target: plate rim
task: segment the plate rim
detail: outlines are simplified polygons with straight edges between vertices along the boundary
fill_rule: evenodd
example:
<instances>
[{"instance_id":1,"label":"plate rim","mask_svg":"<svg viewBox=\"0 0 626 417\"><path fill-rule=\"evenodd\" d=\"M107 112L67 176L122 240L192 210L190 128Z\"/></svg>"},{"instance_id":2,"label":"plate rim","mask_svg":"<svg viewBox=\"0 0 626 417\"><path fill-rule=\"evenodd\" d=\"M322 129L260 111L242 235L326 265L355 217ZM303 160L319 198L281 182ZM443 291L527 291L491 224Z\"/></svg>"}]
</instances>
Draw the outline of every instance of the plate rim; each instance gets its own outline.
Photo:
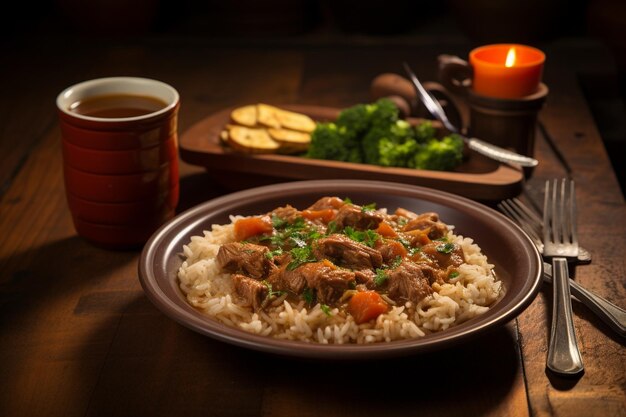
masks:
<instances>
[{"instance_id":1,"label":"plate rim","mask_svg":"<svg viewBox=\"0 0 626 417\"><path fill-rule=\"evenodd\" d=\"M289 182L253 188L228 194L207 201L184 211L160 227L150 238L143 248L138 265L139 280L146 296L163 314L189 329L214 339L254 350L295 357L323 359L354 359L397 356L432 351L441 345L448 346L477 336L509 322L523 312L538 294L542 280L543 269L541 256L530 239L517 225L495 210L482 204L460 196L443 191L425 187L391 182L364 180L310 180ZM323 345L318 343L284 340L258 335L225 325L195 309L189 305L184 309L168 298L163 290L155 270L156 265L162 266L163 259L158 259L159 252L175 243L166 240L173 232L177 237L184 233L186 241L180 240L182 244L188 242L190 229L217 208L222 210L254 196L262 195L268 198L281 195L318 191L322 193L330 185L341 188L352 188L381 187L395 195L402 195L412 198L430 197L427 201L454 208L460 201L463 207L473 212L486 212L515 232L529 254L531 273L523 285L527 291L521 296L513 295L512 305L502 314L496 316L481 324L467 328L464 324L420 338L368 344Z\"/></svg>"}]
</instances>

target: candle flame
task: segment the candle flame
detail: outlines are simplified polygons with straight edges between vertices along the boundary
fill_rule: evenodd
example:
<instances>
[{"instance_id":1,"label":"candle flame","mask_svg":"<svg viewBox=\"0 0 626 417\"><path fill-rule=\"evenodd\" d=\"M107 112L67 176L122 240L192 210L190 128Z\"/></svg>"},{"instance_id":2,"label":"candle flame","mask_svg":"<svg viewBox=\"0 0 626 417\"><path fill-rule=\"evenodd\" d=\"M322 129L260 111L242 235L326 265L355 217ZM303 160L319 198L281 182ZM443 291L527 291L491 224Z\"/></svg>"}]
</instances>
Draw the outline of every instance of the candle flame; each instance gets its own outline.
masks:
<instances>
[{"instance_id":1,"label":"candle flame","mask_svg":"<svg viewBox=\"0 0 626 417\"><path fill-rule=\"evenodd\" d=\"M516 52L514 47L511 47L508 52L507 55L505 63L505 67L511 67L515 64L516 58Z\"/></svg>"}]
</instances>

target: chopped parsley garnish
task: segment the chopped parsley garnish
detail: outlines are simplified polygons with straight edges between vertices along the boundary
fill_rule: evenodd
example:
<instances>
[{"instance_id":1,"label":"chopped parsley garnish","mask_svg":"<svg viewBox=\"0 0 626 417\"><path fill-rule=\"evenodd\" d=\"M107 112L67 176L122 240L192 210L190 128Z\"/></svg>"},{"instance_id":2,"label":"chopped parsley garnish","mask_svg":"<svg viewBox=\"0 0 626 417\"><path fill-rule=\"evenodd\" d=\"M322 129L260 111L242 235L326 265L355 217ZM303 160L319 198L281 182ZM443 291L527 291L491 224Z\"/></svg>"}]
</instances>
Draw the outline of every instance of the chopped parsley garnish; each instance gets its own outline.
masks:
<instances>
[{"instance_id":1,"label":"chopped parsley garnish","mask_svg":"<svg viewBox=\"0 0 626 417\"><path fill-rule=\"evenodd\" d=\"M376 286L382 286L388 278L387 271L386 269L385 269L380 268L376 269L376 275L374 279L374 282Z\"/></svg>"},{"instance_id":2,"label":"chopped parsley garnish","mask_svg":"<svg viewBox=\"0 0 626 417\"><path fill-rule=\"evenodd\" d=\"M276 256L282 255L283 253L283 249L279 247L275 250L267 252L265 255L269 260L271 260Z\"/></svg>"},{"instance_id":3,"label":"chopped parsley garnish","mask_svg":"<svg viewBox=\"0 0 626 417\"><path fill-rule=\"evenodd\" d=\"M337 223L333 220L332 220L328 223L327 228L326 235L329 235L335 233L338 229Z\"/></svg>"},{"instance_id":4,"label":"chopped parsley garnish","mask_svg":"<svg viewBox=\"0 0 626 417\"><path fill-rule=\"evenodd\" d=\"M417 247L410 247L408 250L408 254L409 256L413 256L421 251L421 248Z\"/></svg>"},{"instance_id":5,"label":"chopped parsley garnish","mask_svg":"<svg viewBox=\"0 0 626 417\"><path fill-rule=\"evenodd\" d=\"M405 217L398 217L397 221L396 222L399 227L402 227L406 225L409 221L409 219Z\"/></svg>"},{"instance_id":6,"label":"chopped parsley garnish","mask_svg":"<svg viewBox=\"0 0 626 417\"><path fill-rule=\"evenodd\" d=\"M310 232L304 218L298 217L293 223L289 223L285 220L281 219L274 214L272 217L272 222L276 230L276 234L261 240L269 240L273 246L281 247L289 243L293 246L298 246L303 243L298 241L292 241L292 238L294 238L306 241Z\"/></svg>"},{"instance_id":7,"label":"chopped parsley garnish","mask_svg":"<svg viewBox=\"0 0 626 417\"><path fill-rule=\"evenodd\" d=\"M314 303L315 297L315 295L312 289L307 287L308 288L305 288L302 295L304 300L306 304L310 306Z\"/></svg>"},{"instance_id":8,"label":"chopped parsley garnish","mask_svg":"<svg viewBox=\"0 0 626 417\"><path fill-rule=\"evenodd\" d=\"M403 259L401 256L397 256L392 262L389 267L390 269L394 269L396 268L402 263Z\"/></svg>"},{"instance_id":9,"label":"chopped parsley garnish","mask_svg":"<svg viewBox=\"0 0 626 417\"><path fill-rule=\"evenodd\" d=\"M448 254L449 254L455 249L455 245L453 243L447 242L449 243L442 244L437 246L436 249L439 253Z\"/></svg>"},{"instance_id":10,"label":"chopped parsley garnish","mask_svg":"<svg viewBox=\"0 0 626 417\"><path fill-rule=\"evenodd\" d=\"M306 239L310 241L319 239L322 235L319 231L315 230L314 230L312 231L311 231L307 234Z\"/></svg>"},{"instance_id":11,"label":"chopped parsley garnish","mask_svg":"<svg viewBox=\"0 0 626 417\"><path fill-rule=\"evenodd\" d=\"M352 204L352 200L348 197L345 197L343 201L346 204Z\"/></svg>"},{"instance_id":12,"label":"chopped parsley garnish","mask_svg":"<svg viewBox=\"0 0 626 417\"><path fill-rule=\"evenodd\" d=\"M399 238L398 241L404 246L408 253L408 256L412 256L421 251L421 248L412 246L410 242L403 238Z\"/></svg>"},{"instance_id":13,"label":"chopped parsley garnish","mask_svg":"<svg viewBox=\"0 0 626 417\"><path fill-rule=\"evenodd\" d=\"M271 298L275 296L280 296L286 293L283 291L273 291L272 286L273 285L266 280L263 280L262 283L267 287L268 291L266 298Z\"/></svg>"},{"instance_id":14,"label":"chopped parsley garnish","mask_svg":"<svg viewBox=\"0 0 626 417\"><path fill-rule=\"evenodd\" d=\"M451 279L458 277L461 274L457 271L453 271L447 276Z\"/></svg>"},{"instance_id":15,"label":"chopped parsley garnish","mask_svg":"<svg viewBox=\"0 0 626 417\"><path fill-rule=\"evenodd\" d=\"M305 263L311 262L315 262L316 260L312 253L312 248L309 246L305 246L303 247L297 247L290 250L290 253L292 257L292 261L287 265L287 270L291 271L301 265Z\"/></svg>"},{"instance_id":16,"label":"chopped parsley garnish","mask_svg":"<svg viewBox=\"0 0 626 417\"><path fill-rule=\"evenodd\" d=\"M272 218L271 219L273 227L277 229L283 228L288 222L275 214L272 214Z\"/></svg>"},{"instance_id":17,"label":"chopped parsley garnish","mask_svg":"<svg viewBox=\"0 0 626 417\"><path fill-rule=\"evenodd\" d=\"M353 240L366 245L370 247L374 247L375 243L379 238L379 234L374 231L370 229L363 231L357 231L350 227L346 227L343 231L346 236Z\"/></svg>"},{"instance_id":18,"label":"chopped parsley garnish","mask_svg":"<svg viewBox=\"0 0 626 417\"><path fill-rule=\"evenodd\" d=\"M329 306L325 304L320 304L320 308L324 314L328 315L326 316L331 316L331 310Z\"/></svg>"},{"instance_id":19,"label":"chopped parsley garnish","mask_svg":"<svg viewBox=\"0 0 626 417\"><path fill-rule=\"evenodd\" d=\"M374 282L376 286L380 286L384 284L389 277L388 274L388 270L397 268L401 264L403 260L402 256L397 256L389 265L381 267L376 269L376 274L374 278Z\"/></svg>"},{"instance_id":20,"label":"chopped parsley garnish","mask_svg":"<svg viewBox=\"0 0 626 417\"><path fill-rule=\"evenodd\" d=\"M376 204L375 202L363 206L361 207L361 211L364 213L374 211L376 208Z\"/></svg>"},{"instance_id":21,"label":"chopped parsley garnish","mask_svg":"<svg viewBox=\"0 0 626 417\"><path fill-rule=\"evenodd\" d=\"M298 233L293 235L289 237L290 242L292 243L292 246L300 248L307 246L306 242L301 235L301 234Z\"/></svg>"},{"instance_id":22,"label":"chopped parsley garnish","mask_svg":"<svg viewBox=\"0 0 626 417\"><path fill-rule=\"evenodd\" d=\"M443 236L443 237L436 239L433 241L448 242L448 240L447 236Z\"/></svg>"}]
</instances>

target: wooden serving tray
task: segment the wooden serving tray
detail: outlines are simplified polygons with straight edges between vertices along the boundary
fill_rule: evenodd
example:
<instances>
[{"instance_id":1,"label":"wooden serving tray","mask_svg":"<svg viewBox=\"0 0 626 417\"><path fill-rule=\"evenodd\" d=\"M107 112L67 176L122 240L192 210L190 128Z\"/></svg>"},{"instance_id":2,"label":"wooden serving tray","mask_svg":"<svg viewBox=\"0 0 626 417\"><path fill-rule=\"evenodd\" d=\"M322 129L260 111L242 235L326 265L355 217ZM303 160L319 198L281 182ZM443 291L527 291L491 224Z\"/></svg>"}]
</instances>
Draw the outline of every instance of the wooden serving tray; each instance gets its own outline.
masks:
<instances>
[{"instance_id":1,"label":"wooden serving tray","mask_svg":"<svg viewBox=\"0 0 626 417\"><path fill-rule=\"evenodd\" d=\"M212 179L224 187L235 190L288 181L318 179L361 179L387 181L428 187L453 193L477 200L499 200L516 196L521 192L523 179L522 171L486 158L472 151L469 152L464 161L455 171L449 172L375 166L375 165L313 159L301 157L276 154L243 154L222 145L219 135L225 124L229 123L233 107L222 110L199 121L182 134L180 141L180 156L185 162L205 167ZM308 115L316 121L330 121L335 120L341 109L308 105L278 105L278 107Z\"/></svg>"}]
</instances>

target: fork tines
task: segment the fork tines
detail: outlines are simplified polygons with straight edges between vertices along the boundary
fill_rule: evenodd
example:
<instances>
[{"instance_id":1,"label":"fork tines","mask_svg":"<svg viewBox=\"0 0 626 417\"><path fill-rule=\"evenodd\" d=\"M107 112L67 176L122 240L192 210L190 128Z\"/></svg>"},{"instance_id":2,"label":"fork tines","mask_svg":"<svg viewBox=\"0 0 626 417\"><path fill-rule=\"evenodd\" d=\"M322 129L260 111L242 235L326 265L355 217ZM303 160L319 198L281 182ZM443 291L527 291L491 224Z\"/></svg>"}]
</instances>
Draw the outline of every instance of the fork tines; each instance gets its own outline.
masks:
<instances>
[{"instance_id":1,"label":"fork tines","mask_svg":"<svg viewBox=\"0 0 626 417\"><path fill-rule=\"evenodd\" d=\"M546 181L543 219L544 229L543 233L544 253L549 256L576 256L578 251L578 247L576 223L576 210L575 187L573 180L565 179L559 180L555 179Z\"/></svg>"},{"instance_id":2,"label":"fork tines","mask_svg":"<svg viewBox=\"0 0 626 417\"><path fill-rule=\"evenodd\" d=\"M516 222L533 241L541 252L543 249L542 237L543 231L542 219L532 210L525 204L517 198L504 200L498 204L498 208L505 214Z\"/></svg>"}]
</instances>

